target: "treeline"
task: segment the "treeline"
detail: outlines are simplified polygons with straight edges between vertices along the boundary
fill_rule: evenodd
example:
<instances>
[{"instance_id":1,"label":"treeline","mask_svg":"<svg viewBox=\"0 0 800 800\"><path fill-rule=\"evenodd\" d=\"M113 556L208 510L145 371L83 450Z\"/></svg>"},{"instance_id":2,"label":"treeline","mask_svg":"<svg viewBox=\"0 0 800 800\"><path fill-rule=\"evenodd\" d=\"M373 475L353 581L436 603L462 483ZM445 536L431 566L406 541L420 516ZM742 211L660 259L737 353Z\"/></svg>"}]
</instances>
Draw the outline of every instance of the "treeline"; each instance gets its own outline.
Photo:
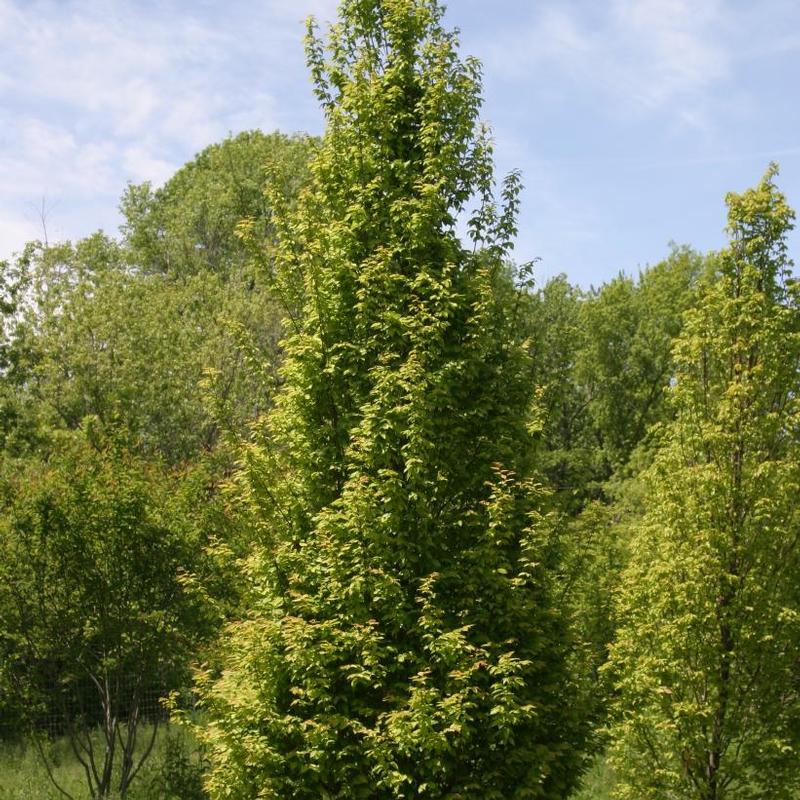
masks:
<instances>
[{"instance_id":1,"label":"treeline","mask_svg":"<svg viewBox=\"0 0 800 800\"><path fill-rule=\"evenodd\" d=\"M163 712L147 698L169 696L173 714L195 728L207 758L206 789L213 798L569 798L593 756L607 751L618 776L617 796L631 800L797 798L800 733L800 517L800 297L785 243L794 218L769 169L757 187L728 197L730 244L715 254L675 246L661 263L586 291L561 276L543 283L511 261L520 186L512 174L495 200L490 139L476 124L480 106L480 65L460 58L436 1L345 2L327 43L308 33L307 55L327 124L323 139L248 132L207 148L160 189L129 185L120 203L124 221L118 240L99 233L73 244L32 243L3 267L0 354L0 737L69 735L94 798L126 793L148 751L136 742L143 720L154 737ZM91 732L99 727L107 746L93 750ZM455 231L466 216L469 246Z\"/></svg>"},{"instance_id":2,"label":"treeline","mask_svg":"<svg viewBox=\"0 0 800 800\"><path fill-rule=\"evenodd\" d=\"M273 161L286 171L286 183L272 180L291 195L305 179L311 139L252 132L209 147L156 192L147 185L129 186L122 198L123 234L119 241L98 233L74 244L30 243L14 261L3 264L2 384L0 388L2 531L0 565L1 648L0 735L10 737L25 729L74 737L95 796L106 797L112 778L122 794L138 766L132 759L139 721L157 721L163 714L157 698L191 687L190 667L200 659L203 647L239 605L240 584L232 565L244 551L220 488L236 464L235 444L272 402L278 380L282 312L267 288L268 277L250 257L249 248L263 248L272 235L263 193L265 164ZM108 746L98 753L87 751L95 725L101 725ZM237 236L236 226L245 217L253 222L247 242Z\"/></svg>"}]
</instances>

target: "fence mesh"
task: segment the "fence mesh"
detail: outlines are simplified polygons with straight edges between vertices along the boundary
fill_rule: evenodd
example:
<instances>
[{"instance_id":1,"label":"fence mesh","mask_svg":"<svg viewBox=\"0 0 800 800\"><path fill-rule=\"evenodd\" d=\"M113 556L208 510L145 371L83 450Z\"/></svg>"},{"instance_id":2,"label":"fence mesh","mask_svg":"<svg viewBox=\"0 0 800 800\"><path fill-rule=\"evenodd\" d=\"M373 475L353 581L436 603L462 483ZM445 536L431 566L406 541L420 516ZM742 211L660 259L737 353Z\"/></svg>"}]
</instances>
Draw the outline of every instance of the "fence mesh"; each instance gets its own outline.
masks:
<instances>
[{"instance_id":1,"label":"fence mesh","mask_svg":"<svg viewBox=\"0 0 800 800\"><path fill-rule=\"evenodd\" d=\"M166 687L157 683L143 683L139 678L132 676L96 681L87 676L67 681L53 680L39 683L34 689L9 686L0 687L0 739L16 739L32 732L52 738L57 738L72 730L88 730L101 727L111 717L122 725L135 717L139 723L166 722L170 716L164 699L169 695Z\"/></svg>"}]
</instances>

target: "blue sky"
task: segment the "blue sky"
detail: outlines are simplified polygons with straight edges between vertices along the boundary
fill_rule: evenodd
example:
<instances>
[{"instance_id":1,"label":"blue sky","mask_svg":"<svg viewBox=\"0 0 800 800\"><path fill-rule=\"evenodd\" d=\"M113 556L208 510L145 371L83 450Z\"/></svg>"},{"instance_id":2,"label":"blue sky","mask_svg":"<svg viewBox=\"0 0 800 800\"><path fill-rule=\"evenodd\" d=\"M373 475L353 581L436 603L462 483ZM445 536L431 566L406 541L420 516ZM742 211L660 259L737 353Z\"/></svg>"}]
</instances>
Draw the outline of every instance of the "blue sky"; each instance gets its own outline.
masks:
<instances>
[{"instance_id":1,"label":"blue sky","mask_svg":"<svg viewBox=\"0 0 800 800\"><path fill-rule=\"evenodd\" d=\"M782 164L779 183L795 207L800 206L800 4L797 0L584 0L450 0L447 19L462 32L463 52L479 56L485 67L485 119L493 125L499 171L521 168L525 186L516 259L540 258L541 277L564 272L585 286L662 259L671 240L708 250L724 244L724 194L756 183L771 158ZM127 180L161 182L207 144L247 128L321 131L321 116L313 99L302 53L302 19L310 13L329 21L335 13L336 0L129 0L0 0L0 258L7 256L41 233L40 213L43 202L49 239L80 237L100 227L114 233L118 225L117 202Z\"/></svg>"}]
</instances>

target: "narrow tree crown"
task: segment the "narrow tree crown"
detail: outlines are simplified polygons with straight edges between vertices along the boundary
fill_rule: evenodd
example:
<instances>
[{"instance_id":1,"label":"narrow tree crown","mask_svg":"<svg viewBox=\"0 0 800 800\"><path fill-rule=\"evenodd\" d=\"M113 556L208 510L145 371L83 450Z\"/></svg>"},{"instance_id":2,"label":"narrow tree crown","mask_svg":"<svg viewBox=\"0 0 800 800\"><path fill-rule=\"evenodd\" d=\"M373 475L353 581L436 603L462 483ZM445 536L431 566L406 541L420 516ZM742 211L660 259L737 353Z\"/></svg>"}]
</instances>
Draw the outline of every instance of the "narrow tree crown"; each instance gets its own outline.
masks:
<instances>
[{"instance_id":1,"label":"narrow tree crown","mask_svg":"<svg viewBox=\"0 0 800 800\"><path fill-rule=\"evenodd\" d=\"M210 783L217 796L289 798L564 797L575 779L574 716L560 700L566 681L561 617L551 602L550 571L556 552L550 525L536 512L541 492L527 475L532 427L529 359L516 322L516 293L505 260L513 236L519 184L514 174L504 183L502 210L495 207L490 143L476 123L481 100L479 63L458 58L456 36L442 27L442 8L433 0L346 0L325 44L309 26L307 56L328 127L311 168L312 182L294 207L274 199L277 231L275 285L288 313L282 390L257 443L246 451L241 483L258 541L250 565L253 617L231 628L224 678L206 683L206 701L216 721L206 734L216 762ZM459 218L476 204L466 225L473 244L466 248L457 235ZM248 686L246 708L236 694Z\"/></svg>"},{"instance_id":2,"label":"narrow tree crown","mask_svg":"<svg viewBox=\"0 0 800 800\"><path fill-rule=\"evenodd\" d=\"M716 256L716 268L676 342L673 401L676 417L663 431L661 449L645 478L647 511L636 533L620 599L622 626L611 656L619 690L614 756L620 774L619 798L691 797L700 800L750 800L794 797L799 784L796 763L800 710L794 690L800 647L800 600L796 578L800 563L800 520L795 501L800 488L800 304L785 245L794 215L774 183L775 168L771 167L757 188L728 196L730 245Z\"/></svg>"}]
</instances>

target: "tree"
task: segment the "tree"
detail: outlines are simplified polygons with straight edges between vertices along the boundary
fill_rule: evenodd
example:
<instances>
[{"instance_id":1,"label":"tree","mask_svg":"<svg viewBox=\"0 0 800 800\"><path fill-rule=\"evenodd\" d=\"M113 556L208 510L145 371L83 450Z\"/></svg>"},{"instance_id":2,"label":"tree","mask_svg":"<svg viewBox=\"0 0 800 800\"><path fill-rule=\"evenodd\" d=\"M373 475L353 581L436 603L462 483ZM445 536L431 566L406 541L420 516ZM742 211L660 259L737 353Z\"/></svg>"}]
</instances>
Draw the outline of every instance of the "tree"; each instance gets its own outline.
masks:
<instances>
[{"instance_id":1,"label":"tree","mask_svg":"<svg viewBox=\"0 0 800 800\"><path fill-rule=\"evenodd\" d=\"M42 733L43 719L57 719L56 731L70 731L96 795L110 789L108 769L117 773L123 789L136 770L122 741L143 699L130 689L142 657L156 665L164 661L141 625L103 611L114 631L98 622L97 596L79 586L81 573L115 603L127 586L166 615L167 589L177 588L168 556L179 552L183 574L177 605L190 588L206 616L205 635L238 605L238 584L233 566L237 544L219 486L233 463L228 441L248 434L250 423L269 406L277 377L279 312L264 290L270 260L253 265L248 244L235 234L240 214L246 215L250 244L263 243L270 238L269 208L263 193L266 160L288 203L304 179L310 139L254 132L209 147L158 191L131 187L124 200L126 237L121 243L99 232L74 243L29 243L15 260L0 263L0 472L3 496L0 542L7 561L0 569L0 707L5 722L3 734L22 735L32 707L36 709L33 730ZM172 675L145 687L149 699L186 681L194 645L165 636L161 640L175 658ZM115 652L109 680L124 682L108 692L96 690L96 644L86 644L90 631ZM136 532L124 530L124 492L140 491ZM100 721L105 734L118 737L106 752L86 752ZM63 560L56 547L68 544L72 555L82 551L88 562ZM111 635L125 637L127 667L117 666L120 645ZM135 721L126 740L132 747L138 730ZM163 574L149 560L165 559ZM97 501L93 513L83 492Z\"/></svg>"},{"instance_id":2,"label":"tree","mask_svg":"<svg viewBox=\"0 0 800 800\"><path fill-rule=\"evenodd\" d=\"M608 500L631 470L629 462L636 449L645 443L649 427L668 418L671 413L664 400L672 370L672 342L681 329L683 312L694 303L695 285L704 267L704 259L686 247L674 247L668 259L640 271L637 279L621 274L599 288L585 292L571 285L563 275L551 279L542 288L526 297L521 309L531 344L534 382L541 396L542 418L539 464L553 489L557 507L576 515L589 500Z\"/></svg>"},{"instance_id":3,"label":"tree","mask_svg":"<svg viewBox=\"0 0 800 800\"><path fill-rule=\"evenodd\" d=\"M12 261L0 261L0 450L16 453L29 447L36 439L36 415L25 401L24 387L29 380L35 346L33 333L24 321L24 311L31 280L29 258L32 248L28 247L22 255Z\"/></svg>"},{"instance_id":4,"label":"tree","mask_svg":"<svg viewBox=\"0 0 800 800\"><path fill-rule=\"evenodd\" d=\"M676 344L671 399L677 417L663 429L655 463L645 475L646 513L632 540L632 560L623 578L618 611L622 624L610 658L618 692L613 755L621 780L618 797L634 799L695 798L699 800L746 800L791 798L800 785L797 756L800 710L797 673L800 662L800 599L796 582L800 564L800 520L796 503L800 482L800 291L791 277L785 239L795 216L774 184L775 167L771 167L757 188L728 196L730 245L718 255L716 279L704 288L697 307L687 314L685 327Z\"/></svg>"},{"instance_id":5,"label":"tree","mask_svg":"<svg viewBox=\"0 0 800 800\"><path fill-rule=\"evenodd\" d=\"M202 734L213 760L208 782L213 797L238 798L564 798L580 773L578 710L570 706L563 621L552 599L552 575L559 548L548 520L537 512L542 492L529 476L533 421L528 348L516 335L515 295L505 262L514 230L519 185L514 175L504 184L504 210L495 207L490 144L476 132L481 74L476 60L458 60L456 36L442 29L442 9L435 0L345 0L326 47L310 28L307 56L328 125L311 170L311 183L294 208L275 213L278 238L277 285L299 288L304 314L287 318L283 390L256 443L245 450L240 484L252 525L253 552L246 562L251 613L230 626L220 646L220 665L200 675L201 694L210 719ZM465 248L457 236L457 220L474 196L479 203L468 224L474 247Z\"/></svg>"},{"instance_id":6,"label":"tree","mask_svg":"<svg viewBox=\"0 0 800 800\"><path fill-rule=\"evenodd\" d=\"M532 379L539 392L542 412L542 429L540 439L539 466L554 491L553 498L559 508L577 512L597 489L603 463L602 453L588 412L589 396L577 373L582 353L588 348L583 323L583 306L586 302L585 293L569 284L564 274L550 280L539 290L531 295L524 307L530 328L529 335L533 367Z\"/></svg>"},{"instance_id":7,"label":"tree","mask_svg":"<svg viewBox=\"0 0 800 800\"><path fill-rule=\"evenodd\" d=\"M206 148L171 177L163 187L154 190L150 184L129 185L121 200L120 208L125 219L122 229L126 248L133 263L144 272L180 276L185 276L208 270L226 277L246 269L249 256L248 249L236 233L237 226L245 219L250 220L258 242L262 246L271 239L271 209L264 191L267 182L281 175L281 190L288 197L293 197L307 178L307 164L314 140L306 135L286 136L280 133L265 134L257 130L243 132Z\"/></svg>"},{"instance_id":8,"label":"tree","mask_svg":"<svg viewBox=\"0 0 800 800\"><path fill-rule=\"evenodd\" d=\"M703 268L703 259L688 248L675 248L667 259L640 272L637 280L622 274L604 285L586 300L582 307L581 324L585 341L575 363L575 373L586 395L588 412L593 422L598 449L596 460L601 466L601 479L607 479L616 470L624 466L650 426L667 418L669 412L664 402L665 394L672 372L672 342L681 330L683 312L693 303L693 287Z\"/></svg>"},{"instance_id":9,"label":"tree","mask_svg":"<svg viewBox=\"0 0 800 800\"><path fill-rule=\"evenodd\" d=\"M269 258L252 259L252 252L272 239L271 211L263 189L268 181L279 182L284 202L289 204L306 178L311 138L247 132L208 147L156 191L146 185L129 187L122 199L124 241L118 242L100 232L72 244L30 243L16 262L4 264L0 286L0 309L4 314L0 360L0 436L5 450L16 454L42 446L50 429L78 429L86 416L96 417L118 437L125 429L130 447L177 465L215 447L221 431L245 436L250 422L269 404L274 385L280 313L264 289L272 278ZM236 235L243 220L247 236Z\"/></svg>"},{"instance_id":10,"label":"tree","mask_svg":"<svg viewBox=\"0 0 800 800\"><path fill-rule=\"evenodd\" d=\"M269 404L276 377L279 312L275 303L245 275L231 273L224 276L207 270L174 279L161 274L144 274L128 267L129 251L100 233L74 243L45 246L30 244L21 262L27 271L28 287L24 301L17 308L8 351L13 360L4 372L0 425L4 451L18 454L41 447L52 430L77 430L89 415L118 437L125 431L128 447L175 465L197 459L201 452L214 448L222 429L244 436L251 421ZM258 356L259 368L253 368L253 354Z\"/></svg>"},{"instance_id":11,"label":"tree","mask_svg":"<svg viewBox=\"0 0 800 800\"><path fill-rule=\"evenodd\" d=\"M60 445L45 462L4 463L0 491L0 610L0 674L25 708L25 716L52 779L52 772L39 736L48 731L67 734L75 757L83 767L92 798L102 800L114 791L123 797L151 751L163 711L157 701L186 684L189 658L212 625L202 597L183 576L200 571L203 538L190 538L180 510L180 481L109 442L90 442L87 437L61 434ZM137 747L145 721L152 724L145 741ZM99 729L103 746L98 748L94 734Z\"/></svg>"},{"instance_id":12,"label":"tree","mask_svg":"<svg viewBox=\"0 0 800 800\"><path fill-rule=\"evenodd\" d=\"M621 274L598 289L585 292L570 285L565 276L557 276L527 298L523 306L532 348L533 378L540 396L543 423L538 442L538 465L554 489L551 502L562 515L562 576L559 603L571 616L572 660L578 703L593 717L593 747L605 749L604 733L612 687L603 669L615 631L614 598L626 563L630 530L641 513L641 489L638 474L652 461L650 430L653 424L670 418L672 412L664 400L673 371L672 342L681 329L683 312L694 301L695 287L704 260L687 248L675 248L666 260L640 271L637 279Z\"/></svg>"}]
</instances>

